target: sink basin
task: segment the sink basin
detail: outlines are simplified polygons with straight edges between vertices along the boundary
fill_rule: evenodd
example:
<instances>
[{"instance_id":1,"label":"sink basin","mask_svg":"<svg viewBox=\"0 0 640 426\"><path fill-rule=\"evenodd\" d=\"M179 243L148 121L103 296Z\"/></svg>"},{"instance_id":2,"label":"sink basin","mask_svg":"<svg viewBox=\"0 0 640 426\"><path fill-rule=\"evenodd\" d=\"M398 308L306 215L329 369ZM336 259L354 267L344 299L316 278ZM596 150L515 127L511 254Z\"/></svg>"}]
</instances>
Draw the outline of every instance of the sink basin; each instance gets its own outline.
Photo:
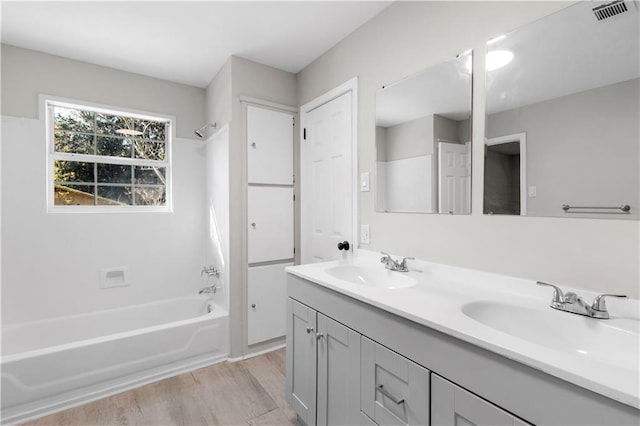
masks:
<instances>
[{"instance_id":1,"label":"sink basin","mask_svg":"<svg viewBox=\"0 0 640 426\"><path fill-rule=\"evenodd\" d=\"M461 311L467 316L491 328L524 340L557 350L574 353L604 363L624 368L637 369L639 357L639 338L636 321L623 319L601 320L555 310L545 305L539 309L490 301L480 301L464 304Z\"/></svg>"},{"instance_id":2,"label":"sink basin","mask_svg":"<svg viewBox=\"0 0 640 426\"><path fill-rule=\"evenodd\" d=\"M328 274L335 278L356 284L389 289L398 289L411 287L416 284L416 279L405 275L401 272L387 270L381 264L380 267L353 265L339 265L325 270Z\"/></svg>"}]
</instances>

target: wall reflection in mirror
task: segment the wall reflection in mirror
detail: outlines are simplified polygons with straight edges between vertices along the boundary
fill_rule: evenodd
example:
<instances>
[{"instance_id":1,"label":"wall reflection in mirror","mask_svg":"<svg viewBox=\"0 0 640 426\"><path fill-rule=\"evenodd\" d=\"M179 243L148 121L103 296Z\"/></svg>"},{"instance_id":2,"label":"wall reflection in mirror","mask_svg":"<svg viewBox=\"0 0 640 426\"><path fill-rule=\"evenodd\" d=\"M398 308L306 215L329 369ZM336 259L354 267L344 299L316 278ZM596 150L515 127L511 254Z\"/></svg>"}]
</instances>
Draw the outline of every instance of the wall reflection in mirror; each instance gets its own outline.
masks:
<instances>
[{"instance_id":1,"label":"wall reflection in mirror","mask_svg":"<svg viewBox=\"0 0 640 426\"><path fill-rule=\"evenodd\" d=\"M640 43L638 2L628 1L605 3L593 2L578 3L506 35L487 42L487 106L484 185L484 213L538 216L638 219L640 191L640 108ZM629 211L620 207L629 205Z\"/></svg>"},{"instance_id":2,"label":"wall reflection in mirror","mask_svg":"<svg viewBox=\"0 0 640 426\"><path fill-rule=\"evenodd\" d=\"M455 58L431 67L376 92L376 210L387 212L469 214L471 201L471 156L470 147L471 125L471 88L472 52L468 51Z\"/></svg>"}]
</instances>

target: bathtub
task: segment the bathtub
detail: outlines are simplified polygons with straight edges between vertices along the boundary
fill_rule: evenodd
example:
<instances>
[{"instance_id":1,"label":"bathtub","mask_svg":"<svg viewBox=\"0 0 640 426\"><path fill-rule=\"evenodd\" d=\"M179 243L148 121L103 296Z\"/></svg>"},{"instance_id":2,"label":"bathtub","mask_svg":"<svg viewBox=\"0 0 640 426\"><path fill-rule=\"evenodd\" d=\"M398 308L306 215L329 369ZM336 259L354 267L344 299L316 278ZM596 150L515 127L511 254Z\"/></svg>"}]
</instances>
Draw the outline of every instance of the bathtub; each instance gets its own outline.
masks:
<instances>
[{"instance_id":1,"label":"bathtub","mask_svg":"<svg viewBox=\"0 0 640 426\"><path fill-rule=\"evenodd\" d=\"M3 424L20 422L94 400L161 379L206 366L227 358L228 352L228 314L224 308L201 296L193 296L89 313L6 326L2 328L1 384L1 420Z\"/></svg>"}]
</instances>

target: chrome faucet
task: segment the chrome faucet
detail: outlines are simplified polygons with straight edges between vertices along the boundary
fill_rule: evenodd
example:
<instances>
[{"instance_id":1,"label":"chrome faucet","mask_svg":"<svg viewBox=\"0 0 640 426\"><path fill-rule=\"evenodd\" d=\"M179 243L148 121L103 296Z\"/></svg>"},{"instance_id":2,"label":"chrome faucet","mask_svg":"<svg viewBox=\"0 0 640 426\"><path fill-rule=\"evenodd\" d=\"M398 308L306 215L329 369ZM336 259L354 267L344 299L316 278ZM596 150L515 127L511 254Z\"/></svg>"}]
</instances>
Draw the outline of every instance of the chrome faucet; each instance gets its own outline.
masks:
<instances>
[{"instance_id":1,"label":"chrome faucet","mask_svg":"<svg viewBox=\"0 0 640 426\"><path fill-rule=\"evenodd\" d=\"M209 277L219 277L220 273L213 265L209 265L211 266L204 266L201 272L201 276L205 275L205 274Z\"/></svg>"},{"instance_id":2,"label":"chrome faucet","mask_svg":"<svg viewBox=\"0 0 640 426\"><path fill-rule=\"evenodd\" d=\"M403 272L407 272L409 271L406 260L414 260L414 257L405 257L399 262L391 258L391 256L384 252L380 253L384 256L380 260L380 262L385 264L385 268L394 271Z\"/></svg>"},{"instance_id":3,"label":"chrome faucet","mask_svg":"<svg viewBox=\"0 0 640 426\"><path fill-rule=\"evenodd\" d=\"M609 319L610 316L606 306L605 299L607 297L627 298L626 295L603 294L596 297L591 305L587 304L580 296L573 292L567 292L565 295L560 288L553 284L546 283L541 281L536 281L538 285L548 286L553 288L554 292L550 303L550 307L560 310L599 319Z\"/></svg>"}]
</instances>

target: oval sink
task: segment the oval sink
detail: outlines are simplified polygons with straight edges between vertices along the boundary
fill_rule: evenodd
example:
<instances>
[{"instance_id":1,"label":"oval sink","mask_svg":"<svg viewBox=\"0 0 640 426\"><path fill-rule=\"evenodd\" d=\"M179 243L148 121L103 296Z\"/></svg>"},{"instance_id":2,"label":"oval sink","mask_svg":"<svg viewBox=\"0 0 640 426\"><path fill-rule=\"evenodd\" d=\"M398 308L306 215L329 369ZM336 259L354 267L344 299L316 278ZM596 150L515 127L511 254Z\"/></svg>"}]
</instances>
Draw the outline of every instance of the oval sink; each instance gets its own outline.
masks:
<instances>
[{"instance_id":1,"label":"oval sink","mask_svg":"<svg viewBox=\"0 0 640 426\"><path fill-rule=\"evenodd\" d=\"M575 353L605 363L625 368L636 367L639 359L639 339L638 332L616 327L615 322L624 323L624 319L601 320L554 310L546 305L540 309L488 301L481 301L464 304L461 311L467 316L485 325L502 332L550 348Z\"/></svg>"},{"instance_id":2,"label":"oval sink","mask_svg":"<svg viewBox=\"0 0 640 426\"><path fill-rule=\"evenodd\" d=\"M410 287L416 285L416 279L405 275L401 272L387 270L383 267L378 268L353 265L339 265L325 270L328 274L335 278L356 284L389 289L398 289Z\"/></svg>"}]
</instances>

